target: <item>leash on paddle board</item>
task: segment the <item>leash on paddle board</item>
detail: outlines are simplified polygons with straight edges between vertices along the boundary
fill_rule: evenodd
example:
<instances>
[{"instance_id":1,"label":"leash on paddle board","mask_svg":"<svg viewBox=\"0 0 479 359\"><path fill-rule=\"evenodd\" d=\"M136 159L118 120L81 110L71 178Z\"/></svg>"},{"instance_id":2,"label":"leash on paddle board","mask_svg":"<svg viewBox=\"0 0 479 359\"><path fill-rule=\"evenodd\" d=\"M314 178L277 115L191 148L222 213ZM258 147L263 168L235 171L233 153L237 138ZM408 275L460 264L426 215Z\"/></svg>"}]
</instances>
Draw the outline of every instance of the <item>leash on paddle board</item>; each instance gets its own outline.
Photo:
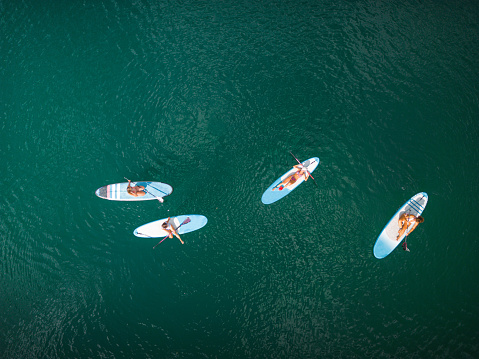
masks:
<instances>
[{"instance_id":1,"label":"leash on paddle board","mask_svg":"<svg viewBox=\"0 0 479 359\"><path fill-rule=\"evenodd\" d=\"M137 234L151 238L155 238L148 235L138 232L137 233Z\"/></svg>"},{"instance_id":2,"label":"leash on paddle board","mask_svg":"<svg viewBox=\"0 0 479 359\"><path fill-rule=\"evenodd\" d=\"M304 169L305 167L294 155L290 150L289 152L301 166L303 166ZM314 178L310 172L310 171L307 170L307 166L306 168L306 172L307 171L309 175L313 180L316 185L317 186L318 186Z\"/></svg>"},{"instance_id":3,"label":"leash on paddle board","mask_svg":"<svg viewBox=\"0 0 479 359\"><path fill-rule=\"evenodd\" d=\"M142 190L145 191L145 192L150 194L151 195L161 203L165 202L164 201L164 200L162 197L158 197L153 194L150 192L145 188ZM130 180L125 177L123 178L126 179L126 180L131 182ZM161 192L165 193L165 192L158 190ZM136 184L135 185L136 187Z\"/></svg>"},{"instance_id":4,"label":"leash on paddle board","mask_svg":"<svg viewBox=\"0 0 479 359\"><path fill-rule=\"evenodd\" d=\"M186 224L190 222L192 220L188 217L176 228L176 232L183 224ZM169 234L163 238L160 242L156 244L153 248L154 249L165 240L169 237ZM180 238L181 243L184 244L184 243Z\"/></svg>"},{"instance_id":5,"label":"leash on paddle board","mask_svg":"<svg viewBox=\"0 0 479 359\"><path fill-rule=\"evenodd\" d=\"M163 194L167 195L169 194L155 187L150 184L150 188L151 187L155 189L160 192L165 193Z\"/></svg>"}]
</instances>

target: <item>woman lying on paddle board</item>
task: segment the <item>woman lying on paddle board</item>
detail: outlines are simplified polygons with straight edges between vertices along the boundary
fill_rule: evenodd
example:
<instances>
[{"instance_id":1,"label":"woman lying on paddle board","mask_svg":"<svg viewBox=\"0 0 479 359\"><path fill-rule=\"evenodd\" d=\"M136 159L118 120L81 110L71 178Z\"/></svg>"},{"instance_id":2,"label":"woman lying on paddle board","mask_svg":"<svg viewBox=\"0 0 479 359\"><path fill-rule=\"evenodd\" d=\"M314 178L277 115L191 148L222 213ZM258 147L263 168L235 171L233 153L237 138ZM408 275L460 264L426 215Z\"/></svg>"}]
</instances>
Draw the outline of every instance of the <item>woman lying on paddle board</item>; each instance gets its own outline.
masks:
<instances>
[{"instance_id":1,"label":"woman lying on paddle board","mask_svg":"<svg viewBox=\"0 0 479 359\"><path fill-rule=\"evenodd\" d=\"M168 217L168 218L163 224L162 222L162 227L167 233L168 231L168 236L169 238L173 238L173 234L174 235L179 239L182 244L184 244L184 242L176 231L170 223L169 224L170 217Z\"/></svg>"},{"instance_id":2,"label":"woman lying on paddle board","mask_svg":"<svg viewBox=\"0 0 479 359\"><path fill-rule=\"evenodd\" d=\"M128 182L127 193L131 195L136 197L143 196L147 193L144 191L145 187L136 185L133 187L131 186L131 182L129 179Z\"/></svg>"},{"instance_id":3,"label":"woman lying on paddle board","mask_svg":"<svg viewBox=\"0 0 479 359\"><path fill-rule=\"evenodd\" d=\"M296 170L297 171L293 174L287 177L280 183L275 187L272 189L273 191L277 189L281 190L294 184L299 179L303 177L305 181L307 181L310 175L308 170L302 165L297 165L293 166Z\"/></svg>"},{"instance_id":4,"label":"woman lying on paddle board","mask_svg":"<svg viewBox=\"0 0 479 359\"><path fill-rule=\"evenodd\" d=\"M413 232L413 231L417 226L420 223L424 222L424 218L421 216L416 217L412 214L403 213L399 218L398 221L399 228L398 235L396 239L397 241L408 229L407 235L408 235ZM410 228L408 227L413 226Z\"/></svg>"}]
</instances>

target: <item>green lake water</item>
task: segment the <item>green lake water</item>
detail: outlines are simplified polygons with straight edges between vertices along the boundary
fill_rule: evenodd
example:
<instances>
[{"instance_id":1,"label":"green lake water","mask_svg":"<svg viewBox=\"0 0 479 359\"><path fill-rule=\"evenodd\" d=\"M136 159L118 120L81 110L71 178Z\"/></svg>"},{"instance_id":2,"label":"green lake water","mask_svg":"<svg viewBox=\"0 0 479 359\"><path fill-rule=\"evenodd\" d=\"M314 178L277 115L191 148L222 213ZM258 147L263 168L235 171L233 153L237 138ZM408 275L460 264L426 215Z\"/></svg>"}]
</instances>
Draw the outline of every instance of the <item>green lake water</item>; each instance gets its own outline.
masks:
<instances>
[{"instance_id":1,"label":"green lake water","mask_svg":"<svg viewBox=\"0 0 479 359\"><path fill-rule=\"evenodd\" d=\"M0 358L479 358L479 204L479 3L475 1L156 1L150 0L0 1L0 170L3 193L0 199ZM423 222L408 238L409 254L399 247L385 259L377 260L371 251L378 235L399 207L417 192L430 195ZM100 187L123 179L165 181L175 189L165 201L117 202L101 200L93 193ZM134 237L133 230L144 223L180 214L203 214L209 221L203 229L184 235L184 246L173 238L152 249L159 240ZM279 202L269 205L261 204L262 192L278 177L296 164L289 151L302 160L318 156L322 161L313 174L318 186L309 180Z\"/></svg>"}]
</instances>

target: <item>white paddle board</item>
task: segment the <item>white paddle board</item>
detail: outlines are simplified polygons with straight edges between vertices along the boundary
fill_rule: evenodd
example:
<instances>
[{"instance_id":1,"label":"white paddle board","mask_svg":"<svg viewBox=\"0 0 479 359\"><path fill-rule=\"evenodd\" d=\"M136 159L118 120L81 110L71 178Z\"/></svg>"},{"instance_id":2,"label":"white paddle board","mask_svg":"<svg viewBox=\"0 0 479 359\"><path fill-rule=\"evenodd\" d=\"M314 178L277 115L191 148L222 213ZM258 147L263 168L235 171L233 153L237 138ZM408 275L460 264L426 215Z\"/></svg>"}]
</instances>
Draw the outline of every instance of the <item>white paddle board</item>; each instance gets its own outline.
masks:
<instances>
[{"instance_id":1,"label":"white paddle board","mask_svg":"<svg viewBox=\"0 0 479 359\"><path fill-rule=\"evenodd\" d=\"M158 199L170 195L174 189L171 186L165 183L148 181L142 181L138 182L131 182L132 188L136 185L145 187L145 196L134 196L127 193L128 182L112 184L102 187L96 190L95 193L98 197L109 200L122 201L140 201Z\"/></svg>"},{"instance_id":2,"label":"white paddle board","mask_svg":"<svg viewBox=\"0 0 479 359\"><path fill-rule=\"evenodd\" d=\"M304 181L304 177L297 180L293 185L286 187L281 190L277 187L284 179L293 174L298 170L293 167L279 178L263 193L262 198L262 203L266 204L270 204L275 202L286 196L299 186ZM320 162L319 157L314 157L302 162L302 165L306 167L311 174L316 168Z\"/></svg>"},{"instance_id":3,"label":"white paddle board","mask_svg":"<svg viewBox=\"0 0 479 359\"><path fill-rule=\"evenodd\" d=\"M397 236L400 228L398 222L399 218L403 213L412 214L417 217L417 216L421 215L428 201L428 196L426 192L422 192L417 194L407 201L395 214L384 228L377 239L373 249L374 256L379 259L385 258L388 255L395 249L408 233L408 230L397 240Z\"/></svg>"},{"instance_id":4,"label":"white paddle board","mask_svg":"<svg viewBox=\"0 0 479 359\"><path fill-rule=\"evenodd\" d=\"M168 222L176 230L179 226L178 233L179 235L191 232L199 229L203 227L207 224L207 219L205 216L193 214L194 215L182 215L170 218ZM135 236L145 238L151 238L164 237L168 235L168 232L163 229L162 224L169 218L164 218L143 225L135 229L133 233ZM181 225L188 217L191 220L188 223Z\"/></svg>"}]
</instances>

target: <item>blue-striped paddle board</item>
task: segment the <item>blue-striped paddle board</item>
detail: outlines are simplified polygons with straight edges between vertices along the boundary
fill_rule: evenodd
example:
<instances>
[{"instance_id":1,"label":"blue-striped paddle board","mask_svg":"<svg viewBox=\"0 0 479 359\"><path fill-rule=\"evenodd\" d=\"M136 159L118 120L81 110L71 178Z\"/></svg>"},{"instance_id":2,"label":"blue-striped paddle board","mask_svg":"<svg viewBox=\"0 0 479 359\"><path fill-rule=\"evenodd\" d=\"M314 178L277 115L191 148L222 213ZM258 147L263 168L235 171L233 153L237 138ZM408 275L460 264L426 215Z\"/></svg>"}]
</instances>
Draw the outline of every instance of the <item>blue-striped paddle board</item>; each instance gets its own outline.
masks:
<instances>
[{"instance_id":1,"label":"blue-striped paddle board","mask_svg":"<svg viewBox=\"0 0 479 359\"><path fill-rule=\"evenodd\" d=\"M157 199L162 197L166 197L172 193L173 189L171 186L165 183L148 181L142 181L138 182L131 182L132 187L136 185L145 187L145 196L134 196L127 193L128 182L112 184L102 187L96 190L95 193L98 197L109 200L122 201L140 201Z\"/></svg>"},{"instance_id":2,"label":"blue-striped paddle board","mask_svg":"<svg viewBox=\"0 0 479 359\"><path fill-rule=\"evenodd\" d=\"M374 256L379 259L385 258L388 255L395 249L408 233L407 230L397 241L397 236L400 228L398 222L400 216L404 213L412 214L416 216L421 215L428 201L428 195L424 191L415 195L404 204L395 214L384 228L377 239L373 249Z\"/></svg>"},{"instance_id":3,"label":"blue-striped paddle board","mask_svg":"<svg viewBox=\"0 0 479 359\"><path fill-rule=\"evenodd\" d=\"M190 222L183 225L178 229L178 234L183 234L191 232L199 229L205 226L208 220L205 216L193 214L194 215L182 215L174 217L171 217L168 223L172 225L176 229L184 222L186 218L190 218ZM135 229L133 233L135 236L145 238L151 238L164 237L169 234L162 228L162 224L169 218L164 218L143 225Z\"/></svg>"},{"instance_id":4,"label":"blue-striped paddle board","mask_svg":"<svg viewBox=\"0 0 479 359\"><path fill-rule=\"evenodd\" d=\"M270 185L267 190L263 193L262 198L262 203L266 204L270 204L275 202L281 199L286 196L299 186L303 181L304 183L304 178L299 179L292 185L281 190L275 187L289 176L295 173L296 169L293 167ZM306 167L311 174L314 171L320 162L319 157L313 157L301 163Z\"/></svg>"}]
</instances>

